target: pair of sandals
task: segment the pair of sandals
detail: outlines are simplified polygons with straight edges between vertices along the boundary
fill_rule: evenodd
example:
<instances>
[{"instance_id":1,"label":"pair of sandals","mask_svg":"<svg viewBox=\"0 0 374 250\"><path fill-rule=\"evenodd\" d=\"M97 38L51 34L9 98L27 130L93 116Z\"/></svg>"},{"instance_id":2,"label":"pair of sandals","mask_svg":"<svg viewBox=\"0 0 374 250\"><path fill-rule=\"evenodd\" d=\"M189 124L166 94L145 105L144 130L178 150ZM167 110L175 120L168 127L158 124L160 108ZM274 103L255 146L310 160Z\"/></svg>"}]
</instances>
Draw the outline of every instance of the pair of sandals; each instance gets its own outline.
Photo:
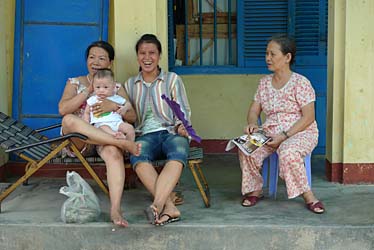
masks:
<instances>
[{"instance_id":1,"label":"pair of sandals","mask_svg":"<svg viewBox=\"0 0 374 250\"><path fill-rule=\"evenodd\" d=\"M257 203L258 202L264 198L264 196L262 195L258 196L250 195L244 195L242 201L242 206L246 207L250 207L256 205ZM323 203L320 201L314 201L316 202L311 202L306 204L307 209L317 214L322 214L326 211L325 210Z\"/></svg>"},{"instance_id":2,"label":"pair of sandals","mask_svg":"<svg viewBox=\"0 0 374 250\"><path fill-rule=\"evenodd\" d=\"M160 215L158 213L158 209L153 205L151 205L144 210L146 216L149 223L156 226L163 226L167 224L175 222L180 221L181 218L178 216L179 217L174 217L166 213L164 213ZM157 219L159 219L163 217L167 217L167 220L160 223L156 223Z\"/></svg>"}]
</instances>

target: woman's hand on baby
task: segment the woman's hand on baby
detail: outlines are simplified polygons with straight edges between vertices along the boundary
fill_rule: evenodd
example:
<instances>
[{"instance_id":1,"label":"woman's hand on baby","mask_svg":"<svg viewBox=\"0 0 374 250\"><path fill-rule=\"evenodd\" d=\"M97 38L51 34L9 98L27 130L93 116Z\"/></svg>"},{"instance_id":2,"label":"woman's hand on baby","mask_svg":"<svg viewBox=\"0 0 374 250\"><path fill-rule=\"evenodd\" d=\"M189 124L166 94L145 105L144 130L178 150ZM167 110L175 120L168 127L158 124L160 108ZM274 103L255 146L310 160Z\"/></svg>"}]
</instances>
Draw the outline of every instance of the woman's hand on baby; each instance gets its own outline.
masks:
<instances>
[{"instance_id":1,"label":"woman's hand on baby","mask_svg":"<svg viewBox=\"0 0 374 250\"><path fill-rule=\"evenodd\" d=\"M116 111L118 108L117 104L116 104L113 102L106 99L99 99L99 101L92 106L92 110L95 116L96 115L100 115L107 112Z\"/></svg>"}]
</instances>

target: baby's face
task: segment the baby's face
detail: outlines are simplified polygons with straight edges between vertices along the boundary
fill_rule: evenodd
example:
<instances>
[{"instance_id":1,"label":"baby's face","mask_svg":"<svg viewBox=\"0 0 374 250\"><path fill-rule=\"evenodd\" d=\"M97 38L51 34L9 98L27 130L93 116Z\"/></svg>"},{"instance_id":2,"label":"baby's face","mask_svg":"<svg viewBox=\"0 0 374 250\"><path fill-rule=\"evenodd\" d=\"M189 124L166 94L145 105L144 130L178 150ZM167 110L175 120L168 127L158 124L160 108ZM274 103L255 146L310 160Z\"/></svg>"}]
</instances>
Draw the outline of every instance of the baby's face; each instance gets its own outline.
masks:
<instances>
[{"instance_id":1,"label":"baby's face","mask_svg":"<svg viewBox=\"0 0 374 250\"><path fill-rule=\"evenodd\" d=\"M97 96L101 98L106 98L106 97L114 95L115 85L115 84L112 79L106 78L95 78L94 81L93 85L94 87L94 91Z\"/></svg>"}]
</instances>

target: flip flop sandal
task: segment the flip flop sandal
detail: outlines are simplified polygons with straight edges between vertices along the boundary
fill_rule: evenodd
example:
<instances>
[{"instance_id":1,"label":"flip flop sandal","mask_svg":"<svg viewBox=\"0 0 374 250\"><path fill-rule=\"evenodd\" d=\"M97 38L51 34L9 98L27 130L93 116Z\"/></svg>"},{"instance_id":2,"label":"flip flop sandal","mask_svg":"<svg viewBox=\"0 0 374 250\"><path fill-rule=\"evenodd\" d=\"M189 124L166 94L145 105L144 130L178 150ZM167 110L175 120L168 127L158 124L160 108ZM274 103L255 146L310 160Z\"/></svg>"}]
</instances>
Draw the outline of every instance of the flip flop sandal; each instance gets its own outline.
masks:
<instances>
[{"instance_id":1,"label":"flip flop sandal","mask_svg":"<svg viewBox=\"0 0 374 250\"><path fill-rule=\"evenodd\" d=\"M320 214L324 213L325 211L324 204L323 206L322 202L318 201L317 202L313 202L306 204L307 209L313 212L313 213ZM317 210L317 209L321 209L322 210Z\"/></svg>"},{"instance_id":2,"label":"flip flop sandal","mask_svg":"<svg viewBox=\"0 0 374 250\"><path fill-rule=\"evenodd\" d=\"M164 216L166 216L169 218L166 221L156 224L156 226L163 226L167 224L175 222L180 221L181 218L179 217L173 217L168 214L162 214L160 217L160 218Z\"/></svg>"},{"instance_id":3,"label":"flip flop sandal","mask_svg":"<svg viewBox=\"0 0 374 250\"><path fill-rule=\"evenodd\" d=\"M257 202L264 198L263 194L262 196L246 195L248 196L243 196L242 202L242 206L245 207L250 207L256 205ZM251 203L248 205L243 202L248 201Z\"/></svg>"},{"instance_id":4,"label":"flip flop sandal","mask_svg":"<svg viewBox=\"0 0 374 250\"><path fill-rule=\"evenodd\" d=\"M144 212L146 216L149 223L154 225L155 224L158 217L158 215L157 208L155 206L151 205L145 209Z\"/></svg>"}]
</instances>

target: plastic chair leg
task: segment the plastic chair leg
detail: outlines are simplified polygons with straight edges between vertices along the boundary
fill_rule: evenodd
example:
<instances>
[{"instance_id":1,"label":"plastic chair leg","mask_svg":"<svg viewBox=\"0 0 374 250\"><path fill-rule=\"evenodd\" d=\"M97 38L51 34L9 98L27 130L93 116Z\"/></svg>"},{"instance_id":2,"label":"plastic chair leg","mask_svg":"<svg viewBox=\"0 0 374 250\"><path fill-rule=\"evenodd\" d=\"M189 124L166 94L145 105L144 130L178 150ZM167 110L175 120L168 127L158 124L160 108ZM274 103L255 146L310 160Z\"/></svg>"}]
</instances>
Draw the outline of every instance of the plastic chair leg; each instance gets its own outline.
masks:
<instances>
[{"instance_id":1,"label":"plastic chair leg","mask_svg":"<svg viewBox=\"0 0 374 250\"><path fill-rule=\"evenodd\" d=\"M275 200L276 198L279 171L278 164L278 157L276 153L273 153L269 158L270 165L269 170L269 196L272 196Z\"/></svg>"},{"instance_id":2,"label":"plastic chair leg","mask_svg":"<svg viewBox=\"0 0 374 250\"><path fill-rule=\"evenodd\" d=\"M263 184L263 188L266 188L268 186L268 182L269 168L269 158L266 158L263 162L262 170Z\"/></svg>"},{"instance_id":3,"label":"plastic chair leg","mask_svg":"<svg viewBox=\"0 0 374 250\"><path fill-rule=\"evenodd\" d=\"M309 154L305 157L304 162L306 170L306 174L308 179L308 183L311 189L312 185L311 174L311 154Z\"/></svg>"},{"instance_id":4,"label":"plastic chair leg","mask_svg":"<svg viewBox=\"0 0 374 250\"><path fill-rule=\"evenodd\" d=\"M267 183L269 183L269 196L274 198L275 200L276 198L278 182L279 169L278 164L278 156L276 152L274 152L274 153L264 160L263 169L264 188L265 187L267 187ZM311 154L307 154L309 155L305 156L304 161L308 183L310 187L312 186L311 173ZM269 174L269 179L268 177Z\"/></svg>"}]
</instances>

